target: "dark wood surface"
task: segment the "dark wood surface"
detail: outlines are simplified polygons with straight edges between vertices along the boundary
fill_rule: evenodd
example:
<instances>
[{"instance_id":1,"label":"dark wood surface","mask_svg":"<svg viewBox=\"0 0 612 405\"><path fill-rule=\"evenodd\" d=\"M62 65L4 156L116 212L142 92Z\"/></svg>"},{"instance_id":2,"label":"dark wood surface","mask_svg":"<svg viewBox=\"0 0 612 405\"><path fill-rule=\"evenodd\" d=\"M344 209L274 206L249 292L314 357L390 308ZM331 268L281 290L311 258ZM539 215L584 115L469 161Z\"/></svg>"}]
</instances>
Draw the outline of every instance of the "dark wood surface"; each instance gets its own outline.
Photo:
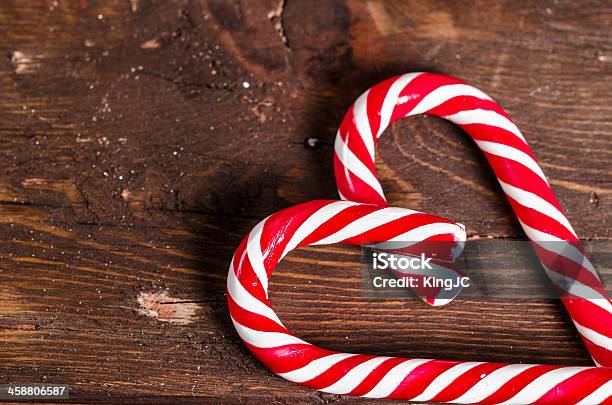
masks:
<instances>
[{"instance_id":1,"label":"dark wood surface","mask_svg":"<svg viewBox=\"0 0 612 405\"><path fill-rule=\"evenodd\" d=\"M454 75L483 89L503 105L527 137L579 236L592 239L611 239L612 69L612 4L604 1L458 2L296 1L3 0L0 5L0 262L0 383L70 383L73 402L184 402L218 398L230 403L260 400L275 403L355 401L302 388L274 376L251 356L232 329L225 302L225 278L231 255L244 234L264 216L295 203L336 196L332 170L332 143L338 123L351 102L368 87L394 74L422 70ZM588 355L558 302L455 302L443 308L432 308L415 301L368 301L360 292L359 251L334 246L299 250L283 260L271 282L271 299L282 320L299 336L327 348L367 353L449 359L589 365ZM453 125L424 115L397 123L382 137L377 163L390 203L438 214L466 224L470 237L522 237L521 231L492 176L472 142ZM317 137L322 145L319 149L304 147L304 137Z\"/></svg>"}]
</instances>

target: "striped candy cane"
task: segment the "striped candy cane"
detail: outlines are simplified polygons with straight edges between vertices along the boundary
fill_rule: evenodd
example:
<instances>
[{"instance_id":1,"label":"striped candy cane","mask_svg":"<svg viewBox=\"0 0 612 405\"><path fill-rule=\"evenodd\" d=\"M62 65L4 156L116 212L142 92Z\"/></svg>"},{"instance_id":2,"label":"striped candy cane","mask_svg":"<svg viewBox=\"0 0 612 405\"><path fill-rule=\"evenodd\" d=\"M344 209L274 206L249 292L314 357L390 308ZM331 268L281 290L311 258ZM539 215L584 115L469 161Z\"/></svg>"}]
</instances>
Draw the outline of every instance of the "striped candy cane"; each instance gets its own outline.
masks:
<instances>
[{"instance_id":1,"label":"striped candy cane","mask_svg":"<svg viewBox=\"0 0 612 405\"><path fill-rule=\"evenodd\" d=\"M423 359L412 359L344 353L322 349L292 335L284 326L273 310L268 299L268 280L277 263L291 250L302 246L339 243L359 245L365 243L399 240L424 241L434 236L445 235L447 240L465 241L465 232L462 226L434 216L404 209L346 201L312 201L277 212L260 222L244 239L233 256L227 280L227 297L231 318L239 335L255 356L274 372L286 379L324 392L376 398L391 398L409 400L461 403L556 404L596 404L609 400L612 392L612 368L490 363L484 362L458 362Z\"/></svg>"},{"instance_id":2,"label":"striped candy cane","mask_svg":"<svg viewBox=\"0 0 612 405\"><path fill-rule=\"evenodd\" d=\"M594 404L612 401L612 372L610 354L610 301L524 139L500 107L482 92L449 77L427 74L410 74L388 80L372 88L357 100L343 121L336 141L334 163L339 192L342 198L355 201L315 201L295 206L271 215L253 229L237 249L231 262L227 283L227 295L231 318L240 336L255 356L274 372L291 381L329 393L381 398L460 403L494 403L527 404L531 403ZM565 291L563 300L595 361L607 367L578 367L450 361L372 356L335 352L316 347L292 335L283 325L272 309L267 294L268 280L277 263L291 250L306 245L339 243L360 244L375 242L445 240L454 241L460 247L465 239L464 227L438 217L409 210L387 207L374 167L374 151L377 138L390 123L401 116L427 113L445 117L465 129L485 153L546 270L557 287Z\"/></svg>"},{"instance_id":3,"label":"striped candy cane","mask_svg":"<svg viewBox=\"0 0 612 405\"><path fill-rule=\"evenodd\" d=\"M342 199L385 205L386 201L376 173L374 159L377 140L389 124L402 117L424 113L444 118L463 128L483 151L527 236L531 241L546 272L560 292L566 309L596 364L608 367L612 366L612 305L595 269L585 254L576 234L566 217L524 137L502 108L483 92L452 77L428 73L411 73L389 79L371 88L359 97L343 119L335 143L334 167L338 191Z\"/></svg>"}]
</instances>

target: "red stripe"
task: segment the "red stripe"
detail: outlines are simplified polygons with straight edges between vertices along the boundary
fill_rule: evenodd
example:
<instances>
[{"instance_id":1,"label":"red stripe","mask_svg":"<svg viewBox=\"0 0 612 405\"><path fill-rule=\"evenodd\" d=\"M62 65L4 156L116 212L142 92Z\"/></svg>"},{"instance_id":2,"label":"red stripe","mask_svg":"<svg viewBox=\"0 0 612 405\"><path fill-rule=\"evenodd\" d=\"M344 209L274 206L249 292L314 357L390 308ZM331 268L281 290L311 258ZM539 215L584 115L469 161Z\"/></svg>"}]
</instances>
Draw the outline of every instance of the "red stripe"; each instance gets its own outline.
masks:
<instances>
[{"instance_id":1,"label":"red stripe","mask_svg":"<svg viewBox=\"0 0 612 405\"><path fill-rule=\"evenodd\" d=\"M585 337L583 337L583 341L589 353L591 353L593 358L597 359L600 365L604 367L612 367L612 351L595 344L589 340Z\"/></svg>"},{"instance_id":2,"label":"red stripe","mask_svg":"<svg viewBox=\"0 0 612 405\"><path fill-rule=\"evenodd\" d=\"M530 169L518 162L491 154L483 152L498 179L505 183L525 191L535 194L552 205L563 214L563 210L550 187L543 179Z\"/></svg>"},{"instance_id":3,"label":"red stripe","mask_svg":"<svg viewBox=\"0 0 612 405\"><path fill-rule=\"evenodd\" d=\"M253 269L247 254L246 247L248 240L248 235L243 239L234 256L234 264L236 277L240 280L243 286L256 298L263 302L267 302L267 299L265 291Z\"/></svg>"},{"instance_id":4,"label":"red stripe","mask_svg":"<svg viewBox=\"0 0 612 405\"><path fill-rule=\"evenodd\" d=\"M354 104L350 110L350 115L347 115L343 121L343 125L340 130L340 135L348 149L352 151L355 156L359 158L366 167L374 174L376 173L374 162L370 155L369 151L365 144L364 139L358 130L355 122L356 118L354 115ZM363 134L364 137L370 135L366 134ZM347 122L346 120L351 120Z\"/></svg>"},{"instance_id":5,"label":"red stripe","mask_svg":"<svg viewBox=\"0 0 612 405\"><path fill-rule=\"evenodd\" d=\"M590 393L612 379L612 370L598 369L587 369L578 373L555 386L533 404L557 404L561 405L568 404L575 404L586 397Z\"/></svg>"},{"instance_id":6,"label":"red stripe","mask_svg":"<svg viewBox=\"0 0 612 405\"><path fill-rule=\"evenodd\" d=\"M278 324L274 321L266 317L250 311L239 306L232 298L228 291L227 295L227 299L231 317L243 326L260 331L270 332L289 333L287 329Z\"/></svg>"},{"instance_id":7,"label":"red stripe","mask_svg":"<svg viewBox=\"0 0 612 405\"><path fill-rule=\"evenodd\" d=\"M431 399L432 402L448 402L458 398L466 392L483 378L494 371L506 365L505 364L491 363L483 363L467 371L450 384L447 388L443 389L441 392Z\"/></svg>"},{"instance_id":8,"label":"red stripe","mask_svg":"<svg viewBox=\"0 0 612 405\"><path fill-rule=\"evenodd\" d=\"M367 105L368 117L374 140L374 144L377 145L377 134L380 128L380 123L381 119L380 112L386 96L390 88L397 79L402 76L395 76L380 83L370 89L368 96Z\"/></svg>"},{"instance_id":9,"label":"red stripe","mask_svg":"<svg viewBox=\"0 0 612 405\"><path fill-rule=\"evenodd\" d=\"M612 323L609 322L610 313L594 303L579 297L570 294L566 294L561 298L571 316L572 320L609 338L612 338ZM608 358L609 362L612 358ZM600 359L597 361L601 363Z\"/></svg>"},{"instance_id":10,"label":"red stripe","mask_svg":"<svg viewBox=\"0 0 612 405\"><path fill-rule=\"evenodd\" d=\"M261 245L268 254L264 259L264 264L269 278L275 267L281 259L281 256L289 242L299 227L314 213L320 209L334 202L333 200L316 200L290 207L271 215L265 222L261 237Z\"/></svg>"},{"instance_id":11,"label":"red stripe","mask_svg":"<svg viewBox=\"0 0 612 405\"><path fill-rule=\"evenodd\" d=\"M322 357L338 353L320 348L316 346L305 344L293 344L281 346L273 348L259 348L244 342L247 347L255 356L259 360L263 363L272 371L279 374L295 370L305 366L312 361Z\"/></svg>"},{"instance_id":12,"label":"red stripe","mask_svg":"<svg viewBox=\"0 0 612 405\"><path fill-rule=\"evenodd\" d=\"M549 269L557 273L578 281L585 285L590 287L604 296L607 295L598 277L589 270L570 259L551 251L545 249L533 242L532 245L541 262ZM564 242L541 242L546 247L552 248L555 244L559 244ZM592 299L599 298L594 292L591 296L584 298Z\"/></svg>"},{"instance_id":13,"label":"red stripe","mask_svg":"<svg viewBox=\"0 0 612 405\"><path fill-rule=\"evenodd\" d=\"M405 377L399 385L388 397L394 399L410 399L422 393L433 380L448 369L460 363L457 362L444 361L436 360L432 360L417 367Z\"/></svg>"},{"instance_id":14,"label":"red stripe","mask_svg":"<svg viewBox=\"0 0 612 405\"><path fill-rule=\"evenodd\" d=\"M501 143L514 147L523 151L530 150L526 143L526 142L513 132L502 128L482 123L471 123L467 124L456 124L474 139L485 140L499 139Z\"/></svg>"},{"instance_id":15,"label":"red stripe","mask_svg":"<svg viewBox=\"0 0 612 405\"><path fill-rule=\"evenodd\" d=\"M375 211L382 209L382 207L371 205L356 205L347 208L337 214L321 225L307 237L303 241L299 246L312 244L337 232L356 220Z\"/></svg>"},{"instance_id":16,"label":"red stripe","mask_svg":"<svg viewBox=\"0 0 612 405\"><path fill-rule=\"evenodd\" d=\"M488 397L481 401L481 404L497 404L508 400L516 395L535 379L548 372L562 367L561 366L543 365L537 365L522 372L509 380L496 391Z\"/></svg>"},{"instance_id":17,"label":"red stripe","mask_svg":"<svg viewBox=\"0 0 612 405\"><path fill-rule=\"evenodd\" d=\"M436 89L442 86L452 84L464 84L464 83L452 77L428 73L424 73L413 79L400 93L400 98L404 98L403 102L397 104L393 112L390 123L392 123L398 119L403 117L415 108L414 107L427 95Z\"/></svg>"},{"instance_id":18,"label":"red stripe","mask_svg":"<svg viewBox=\"0 0 612 405\"><path fill-rule=\"evenodd\" d=\"M353 201L386 206L387 204L384 198L378 194L378 192L360 178L352 173L347 167L342 164L336 153L334 153L334 170L336 178L336 182L338 189L346 199Z\"/></svg>"},{"instance_id":19,"label":"red stripe","mask_svg":"<svg viewBox=\"0 0 612 405\"><path fill-rule=\"evenodd\" d=\"M319 390L328 387L336 382L340 379L355 367L376 356L356 355L355 356L342 360L318 376L306 382L302 383L302 385Z\"/></svg>"},{"instance_id":20,"label":"red stripe","mask_svg":"<svg viewBox=\"0 0 612 405\"><path fill-rule=\"evenodd\" d=\"M402 358L393 357L386 360L382 363L369 374L356 388L351 391L348 395L355 396L362 396L366 394L372 390L392 368L407 360Z\"/></svg>"},{"instance_id":21,"label":"red stripe","mask_svg":"<svg viewBox=\"0 0 612 405\"><path fill-rule=\"evenodd\" d=\"M508 195L506 195L517 217L524 223L530 227L542 232L544 232L554 236L564 241L571 241L577 239L566 227L556 220L544 214L539 211L522 205Z\"/></svg>"},{"instance_id":22,"label":"red stripe","mask_svg":"<svg viewBox=\"0 0 612 405\"><path fill-rule=\"evenodd\" d=\"M473 140L484 141L505 145L519 150L536 160L528 144L518 137L515 134L501 128L484 124L462 124L461 126L464 130Z\"/></svg>"},{"instance_id":23,"label":"red stripe","mask_svg":"<svg viewBox=\"0 0 612 405\"><path fill-rule=\"evenodd\" d=\"M494 101L480 98L473 96L461 96L461 95L452 98L433 108L432 108L425 113L443 118L450 115L453 115L459 112L480 109L495 112L509 119L510 119L505 111Z\"/></svg>"},{"instance_id":24,"label":"red stripe","mask_svg":"<svg viewBox=\"0 0 612 405\"><path fill-rule=\"evenodd\" d=\"M450 221L429 215L431 214L416 213L408 215L408 211L406 216L372 228L358 235L346 239L338 243L345 243L358 245L364 243L386 241L411 230L426 225L436 223L445 223L454 224ZM455 240L451 238L450 241Z\"/></svg>"}]
</instances>

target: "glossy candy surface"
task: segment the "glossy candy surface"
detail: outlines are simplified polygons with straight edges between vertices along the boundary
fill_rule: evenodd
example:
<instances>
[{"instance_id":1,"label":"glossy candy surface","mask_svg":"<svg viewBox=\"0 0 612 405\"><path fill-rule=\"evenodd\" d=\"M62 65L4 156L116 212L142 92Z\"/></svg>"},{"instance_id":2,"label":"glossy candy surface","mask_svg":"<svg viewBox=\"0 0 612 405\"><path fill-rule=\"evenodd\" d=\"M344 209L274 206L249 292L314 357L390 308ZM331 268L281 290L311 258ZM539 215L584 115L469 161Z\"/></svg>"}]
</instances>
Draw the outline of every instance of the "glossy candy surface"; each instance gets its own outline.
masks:
<instances>
[{"instance_id":1,"label":"glossy candy surface","mask_svg":"<svg viewBox=\"0 0 612 405\"><path fill-rule=\"evenodd\" d=\"M400 240L424 241L434 237L460 244L465 240L465 230L461 225L427 214L387 206L374 166L374 153L377 139L391 122L404 116L426 113L443 117L462 127L483 150L546 271L558 288L564 288L563 301L592 356L598 364L608 366L612 363L611 305L603 287L522 135L500 107L482 92L453 78L425 73L412 73L387 80L370 89L356 101L343 120L335 144L334 166L339 193L345 201L313 201L285 209L264 219L247 235L235 253L228 273L227 296L232 320L241 338L258 359L283 378L325 392L368 397L458 403L573 403L592 404L608 401L612 393L612 368L465 362L373 356L335 352L316 347L291 334L275 314L268 299L268 279L279 261L291 250L301 246L340 243L360 245L366 243ZM545 241L560 241L564 249L553 252Z\"/></svg>"}]
</instances>

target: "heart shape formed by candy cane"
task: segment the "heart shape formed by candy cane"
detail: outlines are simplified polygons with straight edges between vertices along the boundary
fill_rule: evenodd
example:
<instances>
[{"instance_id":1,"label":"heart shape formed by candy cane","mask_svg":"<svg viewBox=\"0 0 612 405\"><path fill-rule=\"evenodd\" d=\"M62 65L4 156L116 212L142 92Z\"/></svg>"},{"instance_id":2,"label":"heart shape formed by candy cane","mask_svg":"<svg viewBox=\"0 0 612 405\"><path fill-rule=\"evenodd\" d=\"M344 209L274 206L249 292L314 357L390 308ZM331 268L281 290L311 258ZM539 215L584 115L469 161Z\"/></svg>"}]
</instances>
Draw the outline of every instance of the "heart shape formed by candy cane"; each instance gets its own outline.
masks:
<instances>
[{"instance_id":1,"label":"heart shape formed by candy cane","mask_svg":"<svg viewBox=\"0 0 612 405\"><path fill-rule=\"evenodd\" d=\"M258 224L244 239L233 256L227 280L227 298L231 317L238 334L255 356L274 372L286 379L324 392L369 397L459 403L571 403L594 404L609 400L612 392L612 368L466 362L374 356L336 352L316 347L291 334L275 314L268 299L268 280L277 264L290 250L308 245L337 243L356 244L391 241L401 235L403 240L422 241L434 235L456 242L466 240L463 226L432 215L387 206L374 170L374 151L377 137L390 122L402 116L424 112L443 116L465 128L485 152L529 237L540 250L538 254L555 283L570 290L564 297L564 302L594 358L602 365L610 365L609 301L599 281L599 288L587 274L593 274L575 235L552 194L542 191L548 184L520 133L497 104L481 92L454 79L439 75L411 74L391 79L374 87L358 100L344 119L336 142L335 167L339 191L342 197L354 201L315 201L294 206L273 214ZM552 253L538 243L543 235L568 242L566 251ZM598 292L604 297L605 305L581 296L583 286ZM521 178L531 172L539 178L538 188L522 186ZM575 283L559 283L570 277ZM608 323L600 327L592 319ZM580 260L579 273L574 267Z\"/></svg>"}]
</instances>

